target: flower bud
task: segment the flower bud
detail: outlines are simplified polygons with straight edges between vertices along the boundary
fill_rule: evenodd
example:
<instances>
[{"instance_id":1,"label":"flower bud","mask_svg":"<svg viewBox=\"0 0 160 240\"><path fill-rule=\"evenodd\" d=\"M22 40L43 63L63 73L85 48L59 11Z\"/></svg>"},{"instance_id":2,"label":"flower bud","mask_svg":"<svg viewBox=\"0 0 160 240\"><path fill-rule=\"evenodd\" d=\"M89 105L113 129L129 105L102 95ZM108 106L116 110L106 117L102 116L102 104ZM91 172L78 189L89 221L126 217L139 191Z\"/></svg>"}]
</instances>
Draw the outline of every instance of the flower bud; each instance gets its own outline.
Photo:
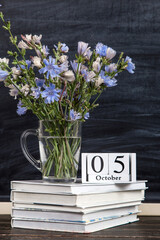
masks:
<instances>
[{"instance_id":1,"label":"flower bud","mask_svg":"<svg viewBox=\"0 0 160 240\"><path fill-rule=\"evenodd\" d=\"M75 80L75 76L73 72L74 71L69 70L65 72L64 71L63 77L69 82L73 82Z\"/></svg>"},{"instance_id":2,"label":"flower bud","mask_svg":"<svg viewBox=\"0 0 160 240\"><path fill-rule=\"evenodd\" d=\"M67 61L68 60L68 56L64 55L61 55L59 59L60 62L63 63Z\"/></svg>"},{"instance_id":3,"label":"flower bud","mask_svg":"<svg viewBox=\"0 0 160 240\"><path fill-rule=\"evenodd\" d=\"M97 72L99 72L101 67L100 60L99 56L96 60L97 61L94 61L92 66L94 71Z\"/></svg>"},{"instance_id":4,"label":"flower bud","mask_svg":"<svg viewBox=\"0 0 160 240\"><path fill-rule=\"evenodd\" d=\"M95 85L97 87L99 87L103 82L104 84L104 80L99 76L97 80L96 78Z\"/></svg>"},{"instance_id":5,"label":"flower bud","mask_svg":"<svg viewBox=\"0 0 160 240\"><path fill-rule=\"evenodd\" d=\"M41 62L41 58L36 56L32 58L32 61L34 65L35 66L39 68L43 67L42 66Z\"/></svg>"}]
</instances>

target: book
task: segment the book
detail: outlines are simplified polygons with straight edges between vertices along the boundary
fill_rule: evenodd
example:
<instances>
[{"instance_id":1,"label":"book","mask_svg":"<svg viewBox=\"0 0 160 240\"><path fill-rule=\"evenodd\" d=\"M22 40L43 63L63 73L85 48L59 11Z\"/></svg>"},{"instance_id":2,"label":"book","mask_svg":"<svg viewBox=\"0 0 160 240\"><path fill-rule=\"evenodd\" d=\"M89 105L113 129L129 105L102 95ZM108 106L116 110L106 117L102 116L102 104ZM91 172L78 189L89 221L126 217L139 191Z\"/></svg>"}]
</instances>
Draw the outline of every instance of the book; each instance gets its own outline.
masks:
<instances>
[{"instance_id":1,"label":"book","mask_svg":"<svg viewBox=\"0 0 160 240\"><path fill-rule=\"evenodd\" d=\"M52 221L46 220L46 221L39 219L40 220L17 218L12 218L11 222L11 226L14 228L36 229L43 230L59 231L70 232L86 233L95 232L100 230L109 228L133 222L138 221L137 214L132 214L128 215L115 218L107 219L108 220L86 223L78 223L68 222Z\"/></svg>"},{"instance_id":2,"label":"book","mask_svg":"<svg viewBox=\"0 0 160 240\"><path fill-rule=\"evenodd\" d=\"M113 184L102 184L76 183L48 183L41 180L34 180L28 181L30 180L26 181L12 181L11 184L11 189L13 190L31 192L53 193L62 193L79 194L98 193L102 193L118 191L127 191L145 189L146 185L146 181L138 181L129 183Z\"/></svg>"},{"instance_id":3,"label":"book","mask_svg":"<svg viewBox=\"0 0 160 240\"><path fill-rule=\"evenodd\" d=\"M61 221L73 222L82 223L92 222L108 220L106 219L111 218L115 218L120 216L138 213L138 206L132 206L128 207L129 206L125 207L112 209L107 209L93 212L84 214L84 213L65 212L59 211L46 211L38 209L33 210L19 209L13 208L12 211L12 215L10 215L14 218L19 218L38 219L44 220Z\"/></svg>"},{"instance_id":4,"label":"book","mask_svg":"<svg viewBox=\"0 0 160 240\"><path fill-rule=\"evenodd\" d=\"M139 201L132 201L128 202L115 204L112 204L93 207L84 208L72 206L61 206L49 204L37 204L33 203L33 204L22 203L12 202L12 208L18 209L31 210L49 211L69 212L81 213L85 214L99 211L104 210L102 211L109 209L117 209L123 207L128 207L136 205L140 205L142 203Z\"/></svg>"},{"instance_id":5,"label":"book","mask_svg":"<svg viewBox=\"0 0 160 240\"><path fill-rule=\"evenodd\" d=\"M92 194L79 195L69 194L55 194L57 193L52 194L46 193L47 194L40 193L28 192L24 192L12 190L11 193L11 201L13 201L21 203L28 203L35 204L33 203L51 204L60 205L71 206L75 206L83 208L89 207L96 206L111 204L122 203L132 201L140 201L144 199L144 190L139 190L115 192L106 193Z\"/></svg>"}]
</instances>

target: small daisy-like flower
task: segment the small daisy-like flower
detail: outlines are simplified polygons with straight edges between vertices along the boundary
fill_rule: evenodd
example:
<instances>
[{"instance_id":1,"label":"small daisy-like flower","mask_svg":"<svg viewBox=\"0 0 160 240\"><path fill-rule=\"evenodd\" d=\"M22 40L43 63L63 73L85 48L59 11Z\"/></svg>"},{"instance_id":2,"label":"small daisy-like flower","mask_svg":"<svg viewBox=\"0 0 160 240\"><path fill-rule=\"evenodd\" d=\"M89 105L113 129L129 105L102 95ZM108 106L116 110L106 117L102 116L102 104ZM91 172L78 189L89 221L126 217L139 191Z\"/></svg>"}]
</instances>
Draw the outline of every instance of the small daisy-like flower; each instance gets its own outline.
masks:
<instances>
[{"instance_id":1,"label":"small daisy-like flower","mask_svg":"<svg viewBox=\"0 0 160 240\"><path fill-rule=\"evenodd\" d=\"M72 109L70 111L70 120L73 121L81 119L82 117L80 113L78 113Z\"/></svg>"},{"instance_id":2,"label":"small daisy-like flower","mask_svg":"<svg viewBox=\"0 0 160 240\"><path fill-rule=\"evenodd\" d=\"M0 81L4 81L9 74L8 72L1 69L0 70Z\"/></svg>"},{"instance_id":3,"label":"small daisy-like flower","mask_svg":"<svg viewBox=\"0 0 160 240\"><path fill-rule=\"evenodd\" d=\"M126 69L129 73L133 74L135 69L135 64L133 63L131 58L127 56L126 55L125 62L129 63L128 64L128 67L127 65Z\"/></svg>"},{"instance_id":4,"label":"small daisy-like flower","mask_svg":"<svg viewBox=\"0 0 160 240\"><path fill-rule=\"evenodd\" d=\"M43 61L45 65L45 67L40 69L39 72L40 74L45 73L46 73L46 76L48 80L50 75L51 78L58 77L59 75L62 71L60 67L56 64L55 63L56 60L50 56L49 59L49 61L46 60L48 59L44 59Z\"/></svg>"},{"instance_id":5,"label":"small daisy-like flower","mask_svg":"<svg viewBox=\"0 0 160 240\"><path fill-rule=\"evenodd\" d=\"M103 79L104 83L107 87L113 87L117 85L117 80L114 78L109 77L111 76L105 76L105 72L102 70L100 74L100 77Z\"/></svg>"},{"instance_id":6,"label":"small daisy-like flower","mask_svg":"<svg viewBox=\"0 0 160 240\"><path fill-rule=\"evenodd\" d=\"M45 98L45 103L49 103L49 104L55 101L58 101L60 96L59 95L58 93L62 91L59 89L55 89L55 85L51 83L50 83L49 87L45 86L44 85L45 90L41 93L42 97Z\"/></svg>"},{"instance_id":7,"label":"small daisy-like flower","mask_svg":"<svg viewBox=\"0 0 160 240\"><path fill-rule=\"evenodd\" d=\"M26 113L27 109L26 107L22 107L22 105L23 105L21 101L19 101L17 105L17 114L21 116L22 115L24 115Z\"/></svg>"}]
</instances>

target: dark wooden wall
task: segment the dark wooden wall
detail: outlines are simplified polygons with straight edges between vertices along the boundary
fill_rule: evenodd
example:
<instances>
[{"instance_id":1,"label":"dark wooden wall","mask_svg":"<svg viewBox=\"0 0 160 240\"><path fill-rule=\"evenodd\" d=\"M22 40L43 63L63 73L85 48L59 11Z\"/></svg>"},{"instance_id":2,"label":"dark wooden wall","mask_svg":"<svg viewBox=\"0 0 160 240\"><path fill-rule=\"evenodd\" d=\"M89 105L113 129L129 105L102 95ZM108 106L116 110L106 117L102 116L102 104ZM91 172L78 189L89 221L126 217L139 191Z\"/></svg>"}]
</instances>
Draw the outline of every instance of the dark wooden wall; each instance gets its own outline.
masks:
<instances>
[{"instance_id":1,"label":"dark wooden wall","mask_svg":"<svg viewBox=\"0 0 160 240\"><path fill-rule=\"evenodd\" d=\"M91 115L91 118L83 125L83 137L82 152L137 152L138 179L148 179L149 190L147 191L146 198L146 202L160 202L160 94L160 0L57 0L1 0L2 8L6 18L11 20L13 34L19 37L21 33L43 34L43 43L48 45L50 50L57 41L65 42L70 48L72 57L77 48L77 41L87 41L93 48L97 42L102 42L114 48L117 52L124 51L128 56L132 57L136 65L136 71L134 75L127 73L123 73L119 78L118 86L103 93L99 101L100 105ZM36 179L41 178L40 173L33 167L27 161L23 155L21 150L19 141L21 133L26 129L31 128L36 128L38 123L36 118L30 113L24 116L20 117L16 114L16 101L10 97L6 88L0 82L0 201L9 201L9 184L11 180L26 179ZM2 28L0 31L0 56L5 57L8 49L12 49L12 47L8 42L8 35ZM38 147L35 139L31 140L31 149L35 156L38 156Z\"/></svg>"}]
</instances>

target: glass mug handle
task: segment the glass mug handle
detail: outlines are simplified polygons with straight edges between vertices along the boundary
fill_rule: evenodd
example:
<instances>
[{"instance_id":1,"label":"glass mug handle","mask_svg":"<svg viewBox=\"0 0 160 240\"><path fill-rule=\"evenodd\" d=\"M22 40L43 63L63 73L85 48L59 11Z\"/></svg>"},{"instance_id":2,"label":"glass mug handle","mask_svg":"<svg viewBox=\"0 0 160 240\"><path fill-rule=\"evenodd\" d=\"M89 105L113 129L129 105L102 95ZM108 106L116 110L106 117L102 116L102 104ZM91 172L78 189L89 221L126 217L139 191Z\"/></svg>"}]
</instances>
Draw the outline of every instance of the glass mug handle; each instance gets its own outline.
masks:
<instances>
[{"instance_id":1,"label":"glass mug handle","mask_svg":"<svg viewBox=\"0 0 160 240\"><path fill-rule=\"evenodd\" d=\"M30 134L31 135L37 136L37 130L33 129L29 129L25 131L24 131L21 136L20 141L22 150L24 155L29 162L40 171L41 171L40 164L40 160L36 160L30 153L27 146L27 138Z\"/></svg>"}]
</instances>

